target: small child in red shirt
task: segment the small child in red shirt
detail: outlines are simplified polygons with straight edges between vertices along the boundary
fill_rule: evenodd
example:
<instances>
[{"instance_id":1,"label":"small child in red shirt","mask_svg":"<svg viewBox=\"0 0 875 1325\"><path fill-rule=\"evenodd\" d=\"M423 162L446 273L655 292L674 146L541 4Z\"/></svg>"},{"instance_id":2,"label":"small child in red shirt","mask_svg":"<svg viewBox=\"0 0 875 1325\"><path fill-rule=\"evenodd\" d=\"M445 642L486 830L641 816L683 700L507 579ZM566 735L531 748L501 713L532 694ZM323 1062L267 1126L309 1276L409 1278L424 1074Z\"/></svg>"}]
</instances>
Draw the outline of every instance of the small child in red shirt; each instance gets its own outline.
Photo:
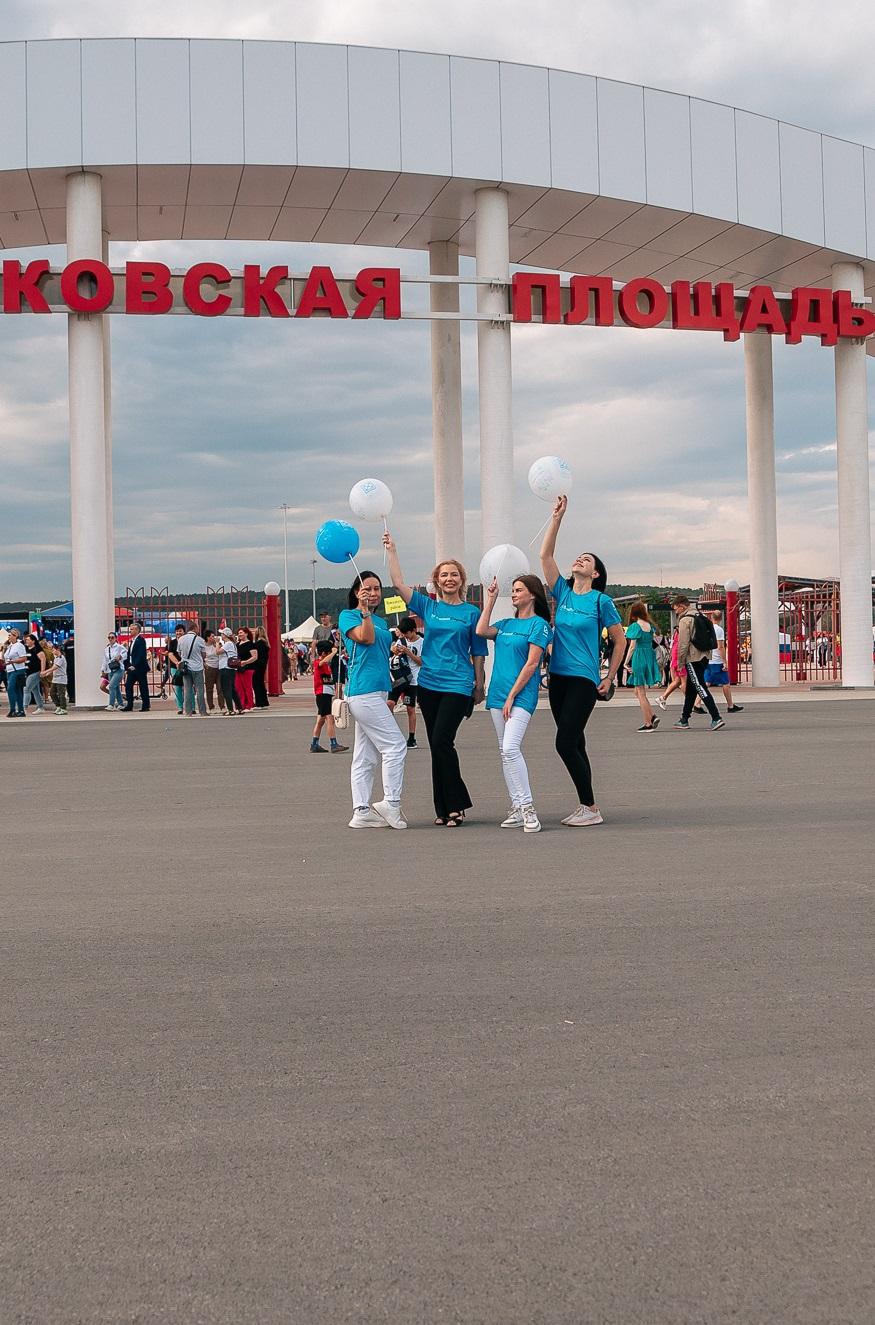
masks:
<instances>
[{"instance_id":1,"label":"small child in red shirt","mask_svg":"<svg viewBox=\"0 0 875 1325\"><path fill-rule=\"evenodd\" d=\"M324 640L316 643L316 654L313 665L313 680L317 714L317 719L312 735L310 753L328 753L320 743L320 737L323 726L327 727L331 753L345 752L349 748L338 743L334 719L332 715L332 703L335 693L332 665L337 649L331 641Z\"/></svg>"}]
</instances>

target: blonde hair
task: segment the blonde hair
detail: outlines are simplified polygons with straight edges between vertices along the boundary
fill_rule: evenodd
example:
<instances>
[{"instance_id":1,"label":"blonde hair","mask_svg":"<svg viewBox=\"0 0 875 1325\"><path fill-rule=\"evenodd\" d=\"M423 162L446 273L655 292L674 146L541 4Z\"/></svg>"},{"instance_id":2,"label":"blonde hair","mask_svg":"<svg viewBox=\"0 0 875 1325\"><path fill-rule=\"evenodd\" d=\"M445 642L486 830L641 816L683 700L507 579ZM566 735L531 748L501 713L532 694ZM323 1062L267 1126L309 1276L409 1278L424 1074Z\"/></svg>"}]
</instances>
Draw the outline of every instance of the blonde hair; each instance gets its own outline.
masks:
<instances>
[{"instance_id":1,"label":"blonde hair","mask_svg":"<svg viewBox=\"0 0 875 1325\"><path fill-rule=\"evenodd\" d=\"M465 569L461 562L454 558L443 558L434 568L431 575L431 579L435 586L435 590L439 597L443 595L438 580L439 572L444 565L451 565L455 567L459 573L461 580L459 595L462 600L466 599L467 589L467 574Z\"/></svg>"}]
</instances>

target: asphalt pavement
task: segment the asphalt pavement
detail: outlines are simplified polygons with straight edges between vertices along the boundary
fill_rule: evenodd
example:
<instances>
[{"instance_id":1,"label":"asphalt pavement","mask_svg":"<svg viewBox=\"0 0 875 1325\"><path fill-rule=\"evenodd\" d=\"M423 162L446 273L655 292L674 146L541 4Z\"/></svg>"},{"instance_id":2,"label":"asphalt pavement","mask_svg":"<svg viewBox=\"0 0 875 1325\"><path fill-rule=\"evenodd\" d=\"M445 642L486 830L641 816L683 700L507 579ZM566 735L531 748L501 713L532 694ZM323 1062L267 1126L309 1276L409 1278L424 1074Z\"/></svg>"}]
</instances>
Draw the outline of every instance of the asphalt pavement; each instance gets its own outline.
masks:
<instances>
[{"instance_id":1,"label":"asphalt pavement","mask_svg":"<svg viewBox=\"0 0 875 1325\"><path fill-rule=\"evenodd\" d=\"M497 1325L680 1325L685 1322L868 1325L875 1319L873 1152L872 806L875 799L875 700L749 706L723 729L636 735L633 710L600 705L589 728L603 827L560 828L576 797L552 749L550 714L538 712L525 745L543 833L499 831L507 804L490 721L480 712L463 729L459 745L475 808L462 831L432 827L427 749L410 752L404 799L410 830L349 832L348 755L307 755L308 722L260 714L229 720L0 721L2 840L2 1234L0 1321L44 1325L457 1322Z\"/></svg>"}]
</instances>

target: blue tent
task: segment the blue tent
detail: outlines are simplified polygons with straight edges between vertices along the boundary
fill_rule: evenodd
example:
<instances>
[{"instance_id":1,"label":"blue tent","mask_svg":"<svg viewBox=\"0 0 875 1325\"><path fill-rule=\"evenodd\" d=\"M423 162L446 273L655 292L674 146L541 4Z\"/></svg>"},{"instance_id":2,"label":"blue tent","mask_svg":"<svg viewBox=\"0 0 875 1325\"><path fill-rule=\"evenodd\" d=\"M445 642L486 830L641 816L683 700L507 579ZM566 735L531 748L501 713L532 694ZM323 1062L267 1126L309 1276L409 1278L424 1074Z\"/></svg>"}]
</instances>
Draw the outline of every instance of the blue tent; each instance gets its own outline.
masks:
<instances>
[{"instance_id":1,"label":"blue tent","mask_svg":"<svg viewBox=\"0 0 875 1325\"><path fill-rule=\"evenodd\" d=\"M72 620L74 615L73 610L73 603L70 601L46 610L41 613L41 619L44 621L51 621Z\"/></svg>"}]
</instances>

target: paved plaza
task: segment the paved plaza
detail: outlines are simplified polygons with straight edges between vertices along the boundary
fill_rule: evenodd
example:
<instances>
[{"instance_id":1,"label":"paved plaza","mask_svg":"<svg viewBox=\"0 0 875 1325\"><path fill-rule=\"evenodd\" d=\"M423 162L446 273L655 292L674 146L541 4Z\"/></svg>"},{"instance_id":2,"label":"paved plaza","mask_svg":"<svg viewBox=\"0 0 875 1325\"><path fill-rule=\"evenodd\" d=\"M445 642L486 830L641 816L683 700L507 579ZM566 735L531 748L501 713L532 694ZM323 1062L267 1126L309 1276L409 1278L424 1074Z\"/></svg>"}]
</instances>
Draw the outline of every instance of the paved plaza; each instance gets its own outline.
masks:
<instances>
[{"instance_id":1,"label":"paved plaza","mask_svg":"<svg viewBox=\"0 0 875 1325\"><path fill-rule=\"evenodd\" d=\"M544 833L528 837L494 827L507 807L490 721L480 712L461 731L462 764L477 807L461 832L431 827L427 750L410 752L404 800L412 831L349 832L348 756L308 757L309 721L269 712L235 721L118 717L2 723L3 1122L5 1232L0 1269L0 1320L38 1325L248 1325L257 1322L482 1322L497 1325L678 1325L682 1322L863 1325L875 1318L872 1158L872 836L875 700L832 697L828 702L750 704L723 732L669 730L637 736L637 709L601 705L589 729L604 827L574 831L557 826L575 798L552 748L549 713L537 713L526 747Z\"/></svg>"}]
</instances>

